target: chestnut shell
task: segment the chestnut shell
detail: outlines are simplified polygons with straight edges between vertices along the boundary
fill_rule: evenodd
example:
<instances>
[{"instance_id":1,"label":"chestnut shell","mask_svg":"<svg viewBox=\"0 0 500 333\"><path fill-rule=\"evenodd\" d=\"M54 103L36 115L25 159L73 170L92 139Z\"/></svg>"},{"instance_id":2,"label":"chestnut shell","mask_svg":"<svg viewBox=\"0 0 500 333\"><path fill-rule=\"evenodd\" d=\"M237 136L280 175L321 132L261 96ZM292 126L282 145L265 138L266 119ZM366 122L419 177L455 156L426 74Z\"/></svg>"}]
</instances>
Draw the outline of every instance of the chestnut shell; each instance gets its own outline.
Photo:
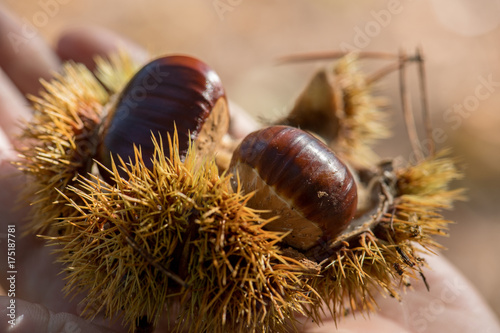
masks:
<instances>
[{"instance_id":1,"label":"chestnut shell","mask_svg":"<svg viewBox=\"0 0 500 333\"><path fill-rule=\"evenodd\" d=\"M357 205L357 190L355 181L345 164L340 161L331 149L313 136L299 129L285 126L273 126L251 133L243 140L234 153L230 169L234 173L242 180L240 185L245 192L257 191L248 204L252 208L272 210L274 214L278 213L274 209L277 205L274 196L285 202L292 214L286 211L278 212L282 216L268 225L269 230L292 231L285 239L285 243L304 250L310 248L321 240L333 239L347 227L354 216ZM304 220L297 220L297 214ZM271 189L264 189L267 185Z\"/></svg>"},{"instance_id":2,"label":"chestnut shell","mask_svg":"<svg viewBox=\"0 0 500 333\"><path fill-rule=\"evenodd\" d=\"M104 121L101 134L102 141L97 150L97 159L105 166L109 168L111 164L110 152L114 158L118 155L126 162L134 156L133 144L141 148L144 161L147 167L152 168L151 157L154 151L154 146L152 142L152 135L161 136L166 153L168 157L167 133L174 134L174 125L178 132L180 157L184 157L187 152L190 140L194 142L215 105L221 98L225 99L225 93L219 76L205 63L197 59L187 56L165 56L152 61L139 70L123 90Z\"/></svg>"}]
</instances>

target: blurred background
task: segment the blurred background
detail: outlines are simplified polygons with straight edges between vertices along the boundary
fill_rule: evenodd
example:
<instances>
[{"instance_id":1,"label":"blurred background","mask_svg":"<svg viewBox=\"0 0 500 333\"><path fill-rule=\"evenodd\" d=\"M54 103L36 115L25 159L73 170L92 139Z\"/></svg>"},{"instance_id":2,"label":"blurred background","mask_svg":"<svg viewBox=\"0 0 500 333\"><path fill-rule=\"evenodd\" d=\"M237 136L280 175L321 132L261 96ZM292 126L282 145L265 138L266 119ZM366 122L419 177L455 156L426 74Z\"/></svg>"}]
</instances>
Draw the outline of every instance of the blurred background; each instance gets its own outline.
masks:
<instances>
[{"instance_id":1,"label":"blurred background","mask_svg":"<svg viewBox=\"0 0 500 333\"><path fill-rule=\"evenodd\" d=\"M148 49L153 55L183 53L199 57L212 66L222 78L229 97L259 119L273 119L283 115L317 69L327 62L312 62L301 64L276 65L276 60L282 56L299 53L339 50L346 47L363 51L397 52L401 50L411 53L420 46L425 54L430 103L434 127L446 131L440 146L451 146L460 159L467 178L456 186L468 187L469 201L457 203L454 210L446 213L446 217L457 222L450 227L451 237L438 240L448 248L444 253L473 283L496 312L500 315L500 261L496 256L496 247L500 234L500 0L467 1L463 0L360 0L356 1L296 0L190 0L148 1L116 0L105 1L89 0L2 0L3 4L35 28L53 45L63 29L85 25L103 26L122 34ZM382 157L400 157L408 159L410 151L401 115L398 77L395 72L378 83L378 93L388 97L394 137L379 144L377 149ZM416 68L411 68L410 88L418 111ZM370 72L385 64L378 61L368 61L365 68Z\"/></svg>"}]
</instances>

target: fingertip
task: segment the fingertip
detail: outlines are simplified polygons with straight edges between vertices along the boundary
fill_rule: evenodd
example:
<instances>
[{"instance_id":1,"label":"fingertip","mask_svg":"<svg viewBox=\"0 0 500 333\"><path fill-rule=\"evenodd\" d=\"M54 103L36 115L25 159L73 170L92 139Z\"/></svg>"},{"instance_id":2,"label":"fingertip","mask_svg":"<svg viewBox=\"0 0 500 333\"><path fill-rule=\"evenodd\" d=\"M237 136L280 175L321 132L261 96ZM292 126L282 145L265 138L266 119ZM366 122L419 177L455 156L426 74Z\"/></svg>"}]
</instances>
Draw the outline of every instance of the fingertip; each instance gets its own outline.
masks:
<instances>
[{"instance_id":1,"label":"fingertip","mask_svg":"<svg viewBox=\"0 0 500 333\"><path fill-rule=\"evenodd\" d=\"M61 34L57 42L56 51L61 60L71 60L82 63L91 69L95 69L95 62L94 60L96 56L106 56L116 52L121 49L125 50L136 62L144 62L148 57L147 53L143 48L131 41L111 31L101 27L89 26L82 26L80 27L72 28L65 31Z\"/></svg>"},{"instance_id":2,"label":"fingertip","mask_svg":"<svg viewBox=\"0 0 500 333\"><path fill-rule=\"evenodd\" d=\"M0 331L5 332L19 333L30 332L47 332L48 320L50 316L49 311L45 308L41 306L32 304L21 300L5 296L1 296L0 299L0 313L3 318L7 318L7 320L2 320L0 325Z\"/></svg>"}]
</instances>

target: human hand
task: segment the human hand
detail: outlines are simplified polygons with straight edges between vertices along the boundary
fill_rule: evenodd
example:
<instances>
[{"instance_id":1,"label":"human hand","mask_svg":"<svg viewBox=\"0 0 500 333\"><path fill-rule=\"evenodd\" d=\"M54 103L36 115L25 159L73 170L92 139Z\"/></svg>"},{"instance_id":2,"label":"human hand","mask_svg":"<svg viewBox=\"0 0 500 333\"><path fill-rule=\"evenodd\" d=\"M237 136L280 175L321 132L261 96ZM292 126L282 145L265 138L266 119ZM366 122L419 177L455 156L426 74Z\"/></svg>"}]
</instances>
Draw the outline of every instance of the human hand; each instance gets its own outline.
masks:
<instances>
[{"instance_id":1,"label":"human hand","mask_svg":"<svg viewBox=\"0 0 500 333\"><path fill-rule=\"evenodd\" d=\"M59 70L62 62L69 59L83 63L92 69L95 65L92 58L97 55L107 55L123 47L135 60L143 62L148 58L146 52L133 44L107 31L96 28L82 28L65 32L61 36L54 50L37 35L26 36L26 27L5 9L0 7L0 108L0 217L0 244L1 258L0 284L3 288L0 295L8 295L10 287L7 280L7 225L16 225L15 239L16 243L15 266L17 271L15 283L16 311L17 325L10 329L7 307L12 297L0 297L0 332L59 332L72 333L95 332L126 331L119 324L111 323L103 318L97 318L91 322L77 316L81 311L77 304L81 298L65 297L62 291L64 283L60 265L54 263L56 258L51 254L52 250L44 245L44 241L33 235L21 237L24 228L27 207L14 208L17 204L19 193L27 180L10 162L17 157L13 147L19 133L21 119L30 119L32 112L25 94L37 94L40 88L39 78L50 79L51 75Z\"/></svg>"},{"instance_id":2,"label":"human hand","mask_svg":"<svg viewBox=\"0 0 500 333\"><path fill-rule=\"evenodd\" d=\"M16 311L17 325L9 330L7 308L10 296L0 297L0 332L63 332L70 333L127 331L118 324L113 324L101 317L88 321L79 317L78 297L72 300L61 293L64 282L60 273L62 267L52 262L56 259L50 254L51 249L44 246L44 242L31 235L19 240L26 206L18 211L12 210L18 193L25 180L9 162L16 157L12 148L20 118L29 119L31 112L24 95L28 93L37 93L40 87L38 77L50 78L50 73L59 69L61 61L71 59L93 67L93 58L96 54L105 55L115 51L118 46L126 48L137 59L146 60L146 53L136 46L109 32L93 28L75 30L62 34L54 51L37 36L15 50L6 36L7 31L22 35L21 26L17 20L0 9L0 30L5 32L0 39L0 127L5 135L0 137L0 210L2 218L0 222L0 235L6 235L7 225L16 224ZM379 312L373 312L367 320L359 314L354 318L350 316L340 320L337 327L331 318L325 317L323 327L304 321L302 330L306 332L356 332L360 331L381 332L428 332L461 331L494 332L500 331L498 321L469 283L442 257L427 257L431 270L424 271L431 288L429 293L420 282L414 282L415 290L405 293L401 304L395 300L378 297ZM233 106L231 133L241 137L255 128L249 117ZM6 278L7 268L1 267L1 283L4 287L4 296L9 289ZM6 243L2 237L2 256L6 253ZM167 332L161 326L157 332Z\"/></svg>"},{"instance_id":3,"label":"human hand","mask_svg":"<svg viewBox=\"0 0 500 333\"><path fill-rule=\"evenodd\" d=\"M452 265L441 255L423 255L430 269L422 269L430 288L427 290L423 281L411 281L413 288L401 293L402 301L400 302L387 296L375 296L379 310L364 317L359 313L355 316L349 315L339 320L337 327L331 318L325 318L322 326L318 326L314 323L307 323L304 327L304 332L317 333L336 332L340 333L359 332L409 333L472 332L500 332L500 323L495 315L475 289L456 268Z\"/></svg>"}]
</instances>

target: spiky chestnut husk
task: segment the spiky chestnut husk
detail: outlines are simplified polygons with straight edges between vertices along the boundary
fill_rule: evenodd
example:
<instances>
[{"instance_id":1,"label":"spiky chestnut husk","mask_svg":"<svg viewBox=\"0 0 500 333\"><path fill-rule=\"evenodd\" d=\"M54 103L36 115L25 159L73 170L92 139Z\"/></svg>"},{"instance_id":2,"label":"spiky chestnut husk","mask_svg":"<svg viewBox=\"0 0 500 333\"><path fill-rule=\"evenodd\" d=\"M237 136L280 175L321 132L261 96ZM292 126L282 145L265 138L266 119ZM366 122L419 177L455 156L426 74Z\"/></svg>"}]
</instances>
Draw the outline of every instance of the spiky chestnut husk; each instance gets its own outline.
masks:
<instances>
[{"instance_id":1,"label":"spiky chestnut husk","mask_svg":"<svg viewBox=\"0 0 500 333\"><path fill-rule=\"evenodd\" d=\"M63 247L56 251L67 272L66 292L84 291L86 306L83 313L92 316L102 311L110 318L122 312L124 321L133 328L145 321L156 325L163 311L179 303L181 308L178 319L173 325L176 330L187 329L192 332L259 331L262 324L270 331L283 331L285 321L297 313L307 314L311 302L306 295L315 292L302 277L306 268L297 261L282 255L278 245L283 235L263 230L266 222L253 210L244 205L250 196L231 191L230 176L220 176L214 162L209 160L198 168L192 150L182 163L177 149L179 145L175 135L169 146L170 155L166 158L161 144L155 143L153 169L149 170L137 149L134 163L128 165L121 161L118 166L114 164L111 176L117 185L109 185L96 177L79 179L79 187L68 187L69 192L80 197L79 204L66 197L74 210L78 212L60 222L61 227L74 226L74 232L60 237L51 238L51 242ZM169 278L165 271L173 272L185 281L185 286ZM128 177L120 178L119 165Z\"/></svg>"},{"instance_id":2,"label":"spiky chestnut husk","mask_svg":"<svg viewBox=\"0 0 500 333\"><path fill-rule=\"evenodd\" d=\"M34 111L32 120L24 125L21 141L26 145L18 147L21 160L16 163L22 171L30 176L30 181L24 191L23 199L31 203L31 222L29 231L45 234L60 234L66 231L52 228L53 222L58 218L75 213L62 198L61 193L65 193L67 185L75 185L79 174L84 175L91 171L97 141L98 128L104 108L112 96L120 90L125 83L134 73L138 67L126 54L121 53L113 56L108 60L97 58L97 71L95 75L82 65L70 62L65 64L61 74L56 75L52 82L42 81L44 90L40 92L40 97L30 96ZM73 200L79 200L75 195Z\"/></svg>"},{"instance_id":3,"label":"spiky chestnut husk","mask_svg":"<svg viewBox=\"0 0 500 333\"><path fill-rule=\"evenodd\" d=\"M214 163L209 161L197 170L195 166L195 157L191 152L183 163L176 152L166 157L157 144L153 170L148 170L138 150L133 165L118 164L128 173L129 181L119 177L118 166L114 166L112 175L118 184L114 187L96 178L80 180L81 187L67 189L82 198L83 204L70 203L80 213L59 223L74 225L74 233L51 239L51 243L64 246L58 251L60 262L65 264L68 282L66 292L87 292L85 314L92 316L102 311L110 317L120 313L132 329L145 321L155 325L163 311L180 305L180 314L171 326L175 330L222 332L228 331L273 332L287 331L285 323L299 312L320 323L322 313L321 306L326 304L334 318L339 318L348 310L367 310L375 307L374 288L398 298L397 290L401 283L409 284L408 277L418 277L424 262L419 257L418 243L430 251L439 246L430 236L436 234L445 235L447 222L437 213L460 195L460 191L447 191L446 184L459 175L448 158L430 159L418 165L400 169L394 173L385 165L375 178L387 192L376 206L371 218L365 216L355 221L350 230L335 240L304 253L281 245L282 235L264 229L266 222L254 211L245 205L249 197L230 190L230 176L219 177ZM165 270L178 274L188 285L183 286L170 279Z\"/></svg>"},{"instance_id":4,"label":"spiky chestnut husk","mask_svg":"<svg viewBox=\"0 0 500 333\"><path fill-rule=\"evenodd\" d=\"M66 232L61 236L51 238L51 243L63 246L57 251L69 274L67 291L88 290L86 314L95 315L102 309L109 316L122 315L132 329L144 322L156 322L165 305L170 306L180 299L181 308L179 319L171 324L176 330L187 329L193 331L262 330L285 331L284 322L299 312L320 323L323 302L327 304L333 317L337 319L343 315L345 309L370 309L374 307L373 295L375 288L397 297L396 288L409 277L419 277L424 262L419 258L419 251L430 251L439 246L431 236L445 234L448 222L440 216L439 211L461 196L460 191L447 191L447 184L459 175L451 160L442 156L431 157L417 165L392 168L391 164L372 165L372 171L357 170L361 185L373 190L370 209L356 219L351 228L339 237L306 252L299 252L280 243L282 235L265 230L265 221L254 211L246 207L247 196L229 191L228 176L218 177L212 162L208 161L198 169L190 167L192 157L181 163L173 156L164 157L161 148L155 154L160 172L146 171L139 151L130 165L120 163L112 168L118 184L114 187L92 176L88 179L78 178L74 168L65 167L73 158L74 150L69 149L60 161L52 155L48 164L54 171L44 176L43 168L27 168L39 163L47 163L43 154L26 155L20 166L35 176L35 188L45 191L41 198L47 203L56 198L60 204L45 208L51 213L41 219L51 226L55 217L62 217L56 227ZM65 86L69 91L45 96L39 104L40 110L57 115L51 118L38 117L26 130L26 137L47 144L44 153L52 151L51 141L65 144L76 140L71 135L55 140L50 135L61 131L57 121L67 113L58 114L63 108L52 111L52 105L64 105L66 98L77 93L72 85ZM162 185L169 176L176 180L170 185L182 190L161 205L157 205L157 193L147 190ZM60 174L72 173L71 182L53 189L48 181L57 174L56 165ZM69 76L85 82L69 72L76 66L70 65L66 75L51 84L58 86ZM131 176L129 181L118 178L118 167L124 167ZM96 88L91 84L80 88L90 95ZM177 202L176 209L167 209L172 214L162 215L171 202ZM81 116L78 108L69 108L77 121ZM179 277L188 283L186 288L170 277ZM219 212L236 212L233 219L226 218ZM213 204L209 210L205 203L206 197ZM130 297L129 288L133 288L135 297ZM166 198L168 193L160 191L161 197ZM201 200L196 193L206 193ZM169 170L164 164L177 167ZM48 133L37 131L40 126Z\"/></svg>"},{"instance_id":5,"label":"spiky chestnut husk","mask_svg":"<svg viewBox=\"0 0 500 333\"><path fill-rule=\"evenodd\" d=\"M387 127L388 114L383 110L386 103L385 99L373 95L373 85L360 69L357 54L351 53L317 72L297 99L293 108L285 118L279 120L275 123L297 127L315 134L322 138L342 160L357 168L371 168L380 160L371 147L376 141L389 137L390 133Z\"/></svg>"}]
</instances>

